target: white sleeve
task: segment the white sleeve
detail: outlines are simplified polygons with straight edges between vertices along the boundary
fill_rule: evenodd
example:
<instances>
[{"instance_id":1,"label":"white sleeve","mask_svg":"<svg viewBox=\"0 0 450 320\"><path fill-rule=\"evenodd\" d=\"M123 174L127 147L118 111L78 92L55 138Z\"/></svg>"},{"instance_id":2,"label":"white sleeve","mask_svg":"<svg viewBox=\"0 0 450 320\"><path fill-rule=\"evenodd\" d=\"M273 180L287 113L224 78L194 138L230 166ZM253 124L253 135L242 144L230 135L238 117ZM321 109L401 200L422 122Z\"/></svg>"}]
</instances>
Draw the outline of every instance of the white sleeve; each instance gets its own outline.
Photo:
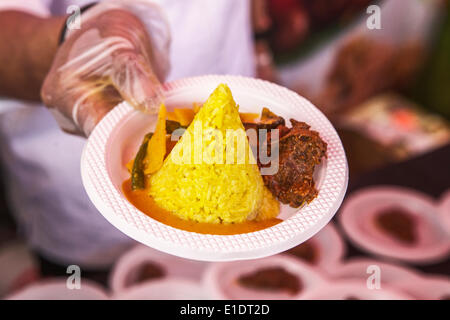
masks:
<instances>
[{"instance_id":1,"label":"white sleeve","mask_svg":"<svg viewBox=\"0 0 450 320\"><path fill-rule=\"evenodd\" d=\"M28 13L37 15L43 17L49 16L50 12L47 6L42 1L38 0L19 0L21 1L13 0L0 0L0 11L5 10L16 10L23 11Z\"/></svg>"},{"instance_id":2,"label":"white sleeve","mask_svg":"<svg viewBox=\"0 0 450 320\"><path fill-rule=\"evenodd\" d=\"M155 63L154 68L157 75L162 82L166 78L170 68L169 54L171 38L171 34L167 17L164 10L155 1L149 0L111 0L101 2L83 13L81 17L81 22L85 21L94 17L101 13L109 10L118 8L127 10L137 16L145 26L151 41ZM66 39L70 34L71 30L68 29L66 33Z\"/></svg>"}]
</instances>

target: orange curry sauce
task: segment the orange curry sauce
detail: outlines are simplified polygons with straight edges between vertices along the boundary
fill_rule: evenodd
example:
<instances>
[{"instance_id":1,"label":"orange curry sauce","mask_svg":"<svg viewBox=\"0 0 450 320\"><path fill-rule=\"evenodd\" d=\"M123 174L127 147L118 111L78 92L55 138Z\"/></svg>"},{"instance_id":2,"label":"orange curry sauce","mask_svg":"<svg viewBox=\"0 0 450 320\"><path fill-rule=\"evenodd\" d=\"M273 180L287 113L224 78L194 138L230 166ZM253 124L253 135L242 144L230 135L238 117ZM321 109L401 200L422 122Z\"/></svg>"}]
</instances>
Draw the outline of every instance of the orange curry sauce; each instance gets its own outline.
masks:
<instances>
[{"instance_id":1,"label":"orange curry sauce","mask_svg":"<svg viewBox=\"0 0 450 320\"><path fill-rule=\"evenodd\" d=\"M202 223L192 221L188 221L180 218L170 212L159 207L148 193L148 190L137 190L133 191L131 188L131 179L128 179L123 183L122 188L124 193L128 200L139 210L150 217L160 222L178 229L204 234L227 235L239 234L252 232L264 229L275 225L281 222L282 220L275 218L262 221L247 221L242 223L232 224L224 224Z\"/></svg>"}]
</instances>

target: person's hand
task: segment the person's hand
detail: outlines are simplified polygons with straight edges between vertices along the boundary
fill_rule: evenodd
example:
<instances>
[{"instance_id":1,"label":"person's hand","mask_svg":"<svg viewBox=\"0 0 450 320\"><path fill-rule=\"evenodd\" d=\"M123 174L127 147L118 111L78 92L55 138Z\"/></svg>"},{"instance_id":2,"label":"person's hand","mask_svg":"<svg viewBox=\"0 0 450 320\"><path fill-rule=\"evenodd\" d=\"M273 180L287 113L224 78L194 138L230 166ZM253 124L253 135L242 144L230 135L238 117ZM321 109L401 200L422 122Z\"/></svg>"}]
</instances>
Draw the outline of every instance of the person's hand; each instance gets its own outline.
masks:
<instances>
[{"instance_id":1,"label":"person's hand","mask_svg":"<svg viewBox=\"0 0 450 320\"><path fill-rule=\"evenodd\" d=\"M157 112L162 96L160 85L164 71L156 65L154 52L150 38L143 23L132 12L118 8L111 8L83 22L81 29L72 31L57 52L51 68L45 80L41 90L41 97L46 106L51 110L62 129L66 132L88 136L96 125L108 111L120 101L125 100L138 109L148 112Z\"/></svg>"}]
</instances>

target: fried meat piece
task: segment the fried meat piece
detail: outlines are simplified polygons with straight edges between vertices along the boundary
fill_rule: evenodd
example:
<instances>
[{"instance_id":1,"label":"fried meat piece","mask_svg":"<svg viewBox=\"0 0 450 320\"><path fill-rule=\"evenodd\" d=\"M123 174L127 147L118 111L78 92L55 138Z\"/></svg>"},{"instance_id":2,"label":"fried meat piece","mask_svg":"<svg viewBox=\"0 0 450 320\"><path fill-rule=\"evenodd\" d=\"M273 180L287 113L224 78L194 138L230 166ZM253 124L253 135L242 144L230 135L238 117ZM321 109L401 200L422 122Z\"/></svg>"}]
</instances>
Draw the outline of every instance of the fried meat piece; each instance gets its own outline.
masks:
<instances>
[{"instance_id":1,"label":"fried meat piece","mask_svg":"<svg viewBox=\"0 0 450 320\"><path fill-rule=\"evenodd\" d=\"M311 130L308 124L291 119L292 128L287 129L283 126L279 126L280 132L280 137L278 142L279 150L279 170L273 175L264 175L263 177L265 184L276 198L283 203L288 204L293 207L300 207L303 203L312 201L317 195L318 191L315 187L313 177L315 165L319 165L323 157L326 157L327 144L320 138L318 132ZM273 147L276 142L268 140L268 145Z\"/></svg>"}]
</instances>

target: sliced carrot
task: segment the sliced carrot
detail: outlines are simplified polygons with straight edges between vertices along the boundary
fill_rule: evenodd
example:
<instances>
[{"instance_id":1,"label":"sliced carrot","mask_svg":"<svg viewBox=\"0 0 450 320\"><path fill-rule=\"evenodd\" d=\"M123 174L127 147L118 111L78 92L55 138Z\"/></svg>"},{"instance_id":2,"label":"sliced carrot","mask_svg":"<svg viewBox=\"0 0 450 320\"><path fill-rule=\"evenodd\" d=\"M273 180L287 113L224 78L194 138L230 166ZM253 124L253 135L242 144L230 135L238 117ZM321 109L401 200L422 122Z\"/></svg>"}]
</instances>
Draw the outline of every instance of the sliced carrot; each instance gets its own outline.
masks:
<instances>
[{"instance_id":1,"label":"sliced carrot","mask_svg":"<svg viewBox=\"0 0 450 320\"><path fill-rule=\"evenodd\" d=\"M162 166L166 152L166 109L164 104L161 104L158 116L156 127L152 137L151 138L148 143L147 150L147 154L144 161L145 165L144 174L152 174L159 170Z\"/></svg>"},{"instance_id":2,"label":"sliced carrot","mask_svg":"<svg viewBox=\"0 0 450 320\"><path fill-rule=\"evenodd\" d=\"M168 111L167 114L167 119L173 121L179 122L176 114L174 113L176 112L171 111L173 112Z\"/></svg>"},{"instance_id":3,"label":"sliced carrot","mask_svg":"<svg viewBox=\"0 0 450 320\"><path fill-rule=\"evenodd\" d=\"M194 111L193 109L183 108L175 108L173 112L174 112L177 118L179 123L183 126L188 126L192 121L195 115Z\"/></svg>"},{"instance_id":4,"label":"sliced carrot","mask_svg":"<svg viewBox=\"0 0 450 320\"><path fill-rule=\"evenodd\" d=\"M198 112L202 106L202 104L195 102L193 104L193 109L195 114L198 113Z\"/></svg>"}]
</instances>

